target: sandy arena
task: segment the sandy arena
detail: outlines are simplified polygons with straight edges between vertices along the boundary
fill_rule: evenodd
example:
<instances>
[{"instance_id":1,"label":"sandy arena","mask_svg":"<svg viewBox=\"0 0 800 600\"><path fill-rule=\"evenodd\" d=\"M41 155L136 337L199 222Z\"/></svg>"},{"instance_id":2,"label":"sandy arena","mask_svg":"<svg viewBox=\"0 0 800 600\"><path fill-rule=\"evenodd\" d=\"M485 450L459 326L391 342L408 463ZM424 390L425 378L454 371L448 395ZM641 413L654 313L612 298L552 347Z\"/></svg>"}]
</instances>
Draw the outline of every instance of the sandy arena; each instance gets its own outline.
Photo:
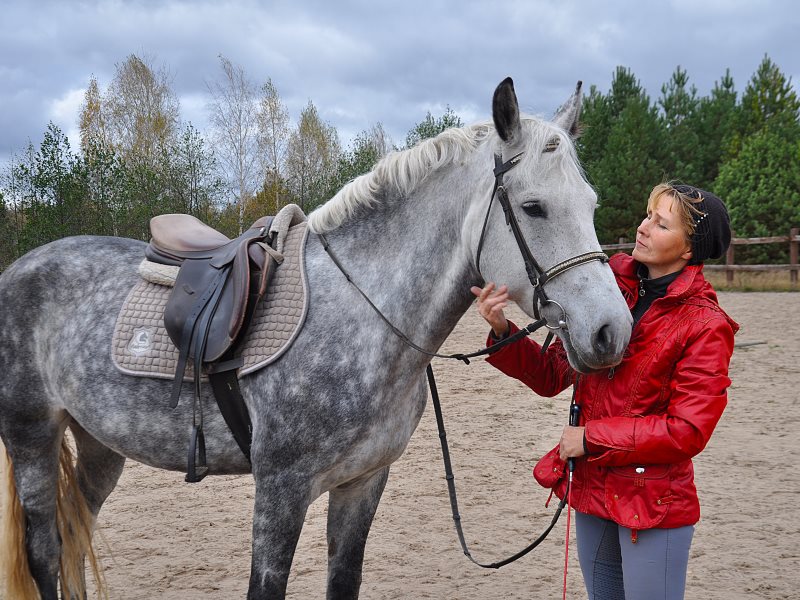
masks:
<instances>
[{"instance_id":1,"label":"sandy arena","mask_svg":"<svg viewBox=\"0 0 800 600\"><path fill-rule=\"evenodd\" d=\"M741 326L732 363L729 405L707 449L694 462L703 515L694 537L688 576L687 600L787 599L800 597L800 443L798 437L800 378L800 293L721 293L721 304ZM254 493L251 477L216 477L197 485L184 484L182 474L163 472L129 461L121 480L100 514L98 545L112 599L133 600L209 598L229 599L246 597L250 562L251 516ZM569 390L552 399L539 397L478 359L470 366L438 360L434 362L443 403L465 531L474 556L485 563L501 559L527 545L548 524L553 508L544 509L547 493L530 477L533 463L556 443L567 416ZM394 465L367 544L361 599L453 599L466 600L561 598L566 513L546 542L534 552L501 570L483 570L471 564L461 552L451 518L433 410L430 404L404 455ZM325 530L327 494L310 506L288 584L288 598L299 600L325 597L326 559ZM474 309L464 317L443 348L451 352L476 349L482 345L486 328ZM568 599L585 598L573 540L570 556ZM510 315L521 325L531 321L514 310Z\"/></svg>"}]
</instances>

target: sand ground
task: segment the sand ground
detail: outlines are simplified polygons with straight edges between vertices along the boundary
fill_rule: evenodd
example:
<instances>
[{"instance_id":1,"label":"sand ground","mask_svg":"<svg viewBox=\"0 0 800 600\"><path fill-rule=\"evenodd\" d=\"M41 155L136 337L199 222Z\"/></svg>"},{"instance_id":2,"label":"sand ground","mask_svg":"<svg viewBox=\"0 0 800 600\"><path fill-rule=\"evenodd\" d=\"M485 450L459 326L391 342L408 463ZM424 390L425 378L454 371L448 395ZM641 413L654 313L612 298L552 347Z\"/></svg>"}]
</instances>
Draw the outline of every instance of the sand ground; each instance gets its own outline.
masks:
<instances>
[{"instance_id":1,"label":"sand ground","mask_svg":"<svg viewBox=\"0 0 800 600\"><path fill-rule=\"evenodd\" d=\"M732 362L729 405L708 447L695 461L703 515L695 534L689 567L687 600L786 599L800 597L800 442L798 438L800 379L800 293L722 293L721 305L742 325L737 343L764 342L736 348ZM213 477L198 485L184 484L180 474L163 472L129 461L119 484L99 516L99 544L112 599L245 598L249 573L253 485L250 477ZM545 527L553 511L543 507L547 495L530 476L533 462L556 443L567 414L568 391L553 399L541 398L478 359L471 366L439 361L434 363L442 396L465 531L475 557L489 563L522 548ZM452 523L433 412L429 406L404 455L395 463L367 544L361 597L367 599L528 599L560 597L564 553L565 517L541 548L514 564L496 571L477 568L462 555ZM326 570L325 524L327 495L310 507L288 585L289 599L324 598ZM481 347L486 328L473 310L466 315L445 345L445 350L460 351ZM570 553L569 599L585 598L573 541ZM530 320L512 312L519 323Z\"/></svg>"}]
</instances>

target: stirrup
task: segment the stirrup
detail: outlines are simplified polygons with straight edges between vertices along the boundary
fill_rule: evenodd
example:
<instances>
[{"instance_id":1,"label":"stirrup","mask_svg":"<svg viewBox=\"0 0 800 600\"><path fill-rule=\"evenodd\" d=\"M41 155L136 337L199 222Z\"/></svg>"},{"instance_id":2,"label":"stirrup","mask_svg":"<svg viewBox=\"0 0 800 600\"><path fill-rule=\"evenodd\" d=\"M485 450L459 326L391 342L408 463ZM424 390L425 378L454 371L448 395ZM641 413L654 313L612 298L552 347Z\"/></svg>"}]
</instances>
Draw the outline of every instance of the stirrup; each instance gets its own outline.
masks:
<instances>
[{"instance_id":1,"label":"stirrup","mask_svg":"<svg viewBox=\"0 0 800 600\"><path fill-rule=\"evenodd\" d=\"M193 428L190 443L188 458L188 466L185 481L189 483L196 483L201 481L209 472L206 461L206 453L204 435L201 427L196 425Z\"/></svg>"}]
</instances>

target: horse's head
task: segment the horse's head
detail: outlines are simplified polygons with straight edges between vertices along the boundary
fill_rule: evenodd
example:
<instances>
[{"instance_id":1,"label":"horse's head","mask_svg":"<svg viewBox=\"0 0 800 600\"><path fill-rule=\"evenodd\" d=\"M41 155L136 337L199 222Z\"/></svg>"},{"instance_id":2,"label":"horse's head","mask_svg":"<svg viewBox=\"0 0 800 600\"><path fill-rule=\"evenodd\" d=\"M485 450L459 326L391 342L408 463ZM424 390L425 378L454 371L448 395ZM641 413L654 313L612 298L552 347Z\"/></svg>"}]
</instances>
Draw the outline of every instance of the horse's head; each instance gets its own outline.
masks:
<instances>
[{"instance_id":1,"label":"horse's head","mask_svg":"<svg viewBox=\"0 0 800 600\"><path fill-rule=\"evenodd\" d=\"M505 215L497 196L484 224L488 198L470 210L468 224L476 265L484 280L508 285L510 297L530 316L541 315L553 327L565 346L572 366L583 373L618 364L631 334L631 316L608 265L597 257L549 278L541 288L546 295L538 298L531 280L536 281L538 268L545 272L558 265L569 266L568 259L601 250L593 224L597 196L584 177L576 156L573 139L577 132L581 102L580 83L575 93L562 107L551 122L521 117L511 78L499 84L494 96L493 116L497 137L493 153L500 158L495 172L504 171L498 196L505 192L513 216ZM533 274L526 273L524 244L533 258ZM509 220L518 222L516 237ZM519 162L507 162L519 154Z\"/></svg>"}]
</instances>

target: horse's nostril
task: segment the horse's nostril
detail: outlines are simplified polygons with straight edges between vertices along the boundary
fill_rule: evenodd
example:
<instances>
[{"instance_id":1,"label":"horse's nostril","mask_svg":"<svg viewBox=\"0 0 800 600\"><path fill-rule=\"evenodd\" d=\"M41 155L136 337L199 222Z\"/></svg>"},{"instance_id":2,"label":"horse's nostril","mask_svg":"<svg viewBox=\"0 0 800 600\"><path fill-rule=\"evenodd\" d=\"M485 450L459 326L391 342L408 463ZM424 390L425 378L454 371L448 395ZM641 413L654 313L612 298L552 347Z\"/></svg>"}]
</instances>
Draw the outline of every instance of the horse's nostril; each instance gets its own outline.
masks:
<instances>
[{"instance_id":1,"label":"horse's nostril","mask_svg":"<svg viewBox=\"0 0 800 600\"><path fill-rule=\"evenodd\" d=\"M609 353L612 345L612 329L610 325L606 324L599 328L594 337L594 348L598 355L604 355Z\"/></svg>"}]
</instances>

